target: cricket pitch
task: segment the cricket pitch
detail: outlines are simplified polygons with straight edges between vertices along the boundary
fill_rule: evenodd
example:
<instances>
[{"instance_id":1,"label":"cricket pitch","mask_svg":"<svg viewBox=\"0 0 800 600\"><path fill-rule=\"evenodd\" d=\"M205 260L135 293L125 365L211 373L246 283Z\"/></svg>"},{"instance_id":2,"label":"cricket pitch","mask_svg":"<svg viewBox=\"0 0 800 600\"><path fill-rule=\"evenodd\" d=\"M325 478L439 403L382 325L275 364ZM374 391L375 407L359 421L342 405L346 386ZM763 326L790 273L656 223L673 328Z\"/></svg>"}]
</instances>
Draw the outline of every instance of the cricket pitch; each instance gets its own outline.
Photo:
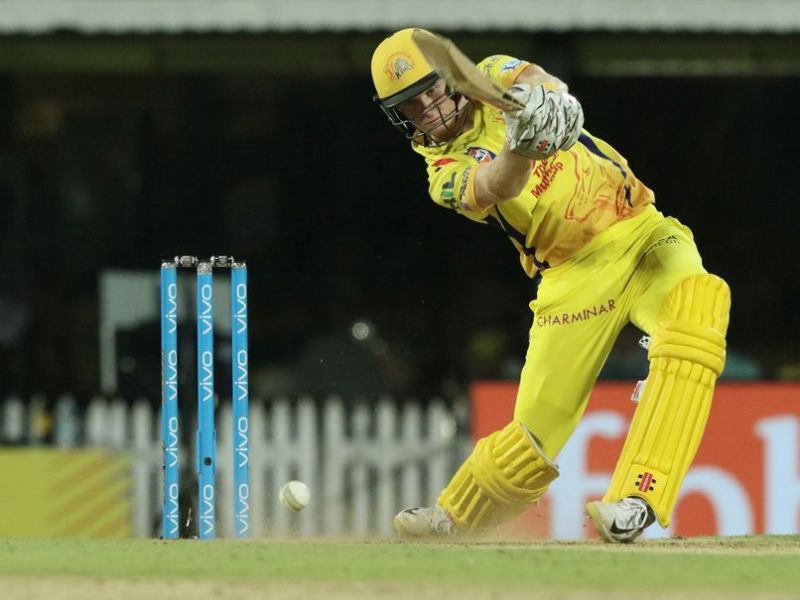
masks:
<instances>
[{"instance_id":1,"label":"cricket pitch","mask_svg":"<svg viewBox=\"0 0 800 600\"><path fill-rule=\"evenodd\" d=\"M800 536L752 536L733 538L705 538L641 541L629 546L612 546L597 542L511 542L409 543L392 540L348 541L320 540L285 541L265 540L240 541L74 540L0 540L0 588L4 599L154 598L239 599L279 597L283 600L318 598L345 599L392 598L437 599L453 596L461 600L535 598L582 600L613 597L625 600L646 596L651 600L698 599L702 600L785 599L800 597Z\"/></svg>"}]
</instances>

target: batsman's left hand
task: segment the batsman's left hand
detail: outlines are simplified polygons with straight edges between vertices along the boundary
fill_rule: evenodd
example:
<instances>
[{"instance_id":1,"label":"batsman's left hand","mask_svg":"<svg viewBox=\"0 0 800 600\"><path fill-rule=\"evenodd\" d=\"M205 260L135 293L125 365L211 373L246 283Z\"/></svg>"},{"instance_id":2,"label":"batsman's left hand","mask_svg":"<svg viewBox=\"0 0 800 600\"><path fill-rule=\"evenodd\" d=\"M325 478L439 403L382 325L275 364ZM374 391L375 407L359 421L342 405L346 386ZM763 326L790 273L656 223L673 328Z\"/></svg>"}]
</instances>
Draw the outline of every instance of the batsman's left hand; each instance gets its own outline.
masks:
<instances>
[{"instance_id":1,"label":"batsman's left hand","mask_svg":"<svg viewBox=\"0 0 800 600\"><path fill-rule=\"evenodd\" d=\"M558 150L565 150L575 144L580 134L584 120L582 108L579 102L569 93L547 88L541 85L533 87L523 83L514 85L508 92L525 105L523 109L506 113L506 143L512 152L537 160L549 157Z\"/></svg>"}]
</instances>

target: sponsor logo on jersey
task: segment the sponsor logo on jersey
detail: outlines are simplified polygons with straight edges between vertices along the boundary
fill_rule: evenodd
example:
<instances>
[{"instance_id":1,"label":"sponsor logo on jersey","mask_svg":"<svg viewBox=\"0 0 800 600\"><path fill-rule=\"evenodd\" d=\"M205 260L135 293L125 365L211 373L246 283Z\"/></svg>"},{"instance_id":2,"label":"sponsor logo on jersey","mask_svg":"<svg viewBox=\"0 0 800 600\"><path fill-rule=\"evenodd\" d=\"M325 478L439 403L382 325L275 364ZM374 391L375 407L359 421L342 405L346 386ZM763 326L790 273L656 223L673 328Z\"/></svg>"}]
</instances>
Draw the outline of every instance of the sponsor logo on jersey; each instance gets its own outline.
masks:
<instances>
[{"instance_id":1,"label":"sponsor logo on jersey","mask_svg":"<svg viewBox=\"0 0 800 600\"><path fill-rule=\"evenodd\" d=\"M441 191L441 199L443 204L447 207L456 211L462 210L471 211L472 207L463 201L467 189L471 167L469 167L460 172L457 171L452 173L449 179L442 184Z\"/></svg>"},{"instance_id":2,"label":"sponsor logo on jersey","mask_svg":"<svg viewBox=\"0 0 800 600\"><path fill-rule=\"evenodd\" d=\"M454 196L455 192L455 180L458 172L453 172L450 178L442 184L441 195L442 202L449 208L455 209L456 205Z\"/></svg>"},{"instance_id":3,"label":"sponsor logo on jersey","mask_svg":"<svg viewBox=\"0 0 800 600\"><path fill-rule=\"evenodd\" d=\"M432 165L437 173L442 167L452 163L456 162L456 160L452 158L443 158L435 161Z\"/></svg>"},{"instance_id":4,"label":"sponsor logo on jersey","mask_svg":"<svg viewBox=\"0 0 800 600\"><path fill-rule=\"evenodd\" d=\"M530 191L536 198L540 198L543 193L548 189L559 172L564 169L564 163L554 156L552 158L534 162L532 170L533 174L540 180Z\"/></svg>"},{"instance_id":5,"label":"sponsor logo on jersey","mask_svg":"<svg viewBox=\"0 0 800 600\"><path fill-rule=\"evenodd\" d=\"M495 66L503 57L502 55L494 55L487 58L478 65L485 74L489 75Z\"/></svg>"},{"instance_id":6,"label":"sponsor logo on jersey","mask_svg":"<svg viewBox=\"0 0 800 600\"><path fill-rule=\"evenodd\" d=\"M502 66L500 70L504 72L512 71L522 64L522 61L518 59L514 59L507 62Z\"/></svg>"},{"instance_id":7,"label":"sponsor logo on jersey","mask_svg":"<svg viewBox=\"0 0 800 600\"><path fill-rule=\"evenodd\" d=\"M458 195L459 206L463 209L471 210L471 207L464 202L463 201L466 195L469 178L472 168L468 167L462 172Z\"/></svg>"},{"instance_id":8,"label":"sponsor logo on jersey","mask_svg":"<svg viewBox=\"0 0 800 600\"><path fill-rule=\"evenodd\" d=\"M490 150L479 147L469 147L466 151L467 155L473 158L479 163L488 163L496 157L495 153L491 152Z\"/></svg>"},{"instance_id":9,"label":"sponsor logo on jersey","mask_svg":"<svg viewBox=\"0 0 800 600\"><path fill-rule=\"evenodd\" d=\"M680 239L675 235L671 235L660 239L647 248L644 254L648 254L649 253L657 248L669 245L675 245L681 243Z\"/></svg>"},{"instance_id":10,"label":"sponsor logo on jersey","mask_svg":"<svg viewBox=\"0 0 800 600\"><path fill-rule=\"evenodd\" d=\"M536 316L536 326L541 327L567 325L592 319L615 310L617 302L613 299L609 299L603 303L572 312L563 312L559 314L546 315L542 314Z\"/></svg>"}]
</instances>

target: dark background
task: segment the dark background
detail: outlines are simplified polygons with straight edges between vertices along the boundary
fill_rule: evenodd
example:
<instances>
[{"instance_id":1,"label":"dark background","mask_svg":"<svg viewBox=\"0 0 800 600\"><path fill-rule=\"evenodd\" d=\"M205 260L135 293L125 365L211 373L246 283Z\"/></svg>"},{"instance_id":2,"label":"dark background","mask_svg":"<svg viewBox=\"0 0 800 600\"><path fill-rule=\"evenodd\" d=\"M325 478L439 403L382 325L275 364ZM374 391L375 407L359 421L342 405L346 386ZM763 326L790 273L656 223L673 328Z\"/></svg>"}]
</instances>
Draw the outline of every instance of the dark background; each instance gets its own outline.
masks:
<instances>
[{"instance_id":1,"label":"dark background","mask_svg":"<svg viewBox=\"0 0 800 600\"><path fill-rule=\"evenodd\" d=\"M0 38L0 306L0 393L71 392L84 399L98 391L97 276L105 269L157 270L162 256L228 254L246 258L250 268L252 385L256 394L299 393L454 395L475 378L516 377L525 351L534 284L524 276L510 242L497 233L437 208L428 198L424 163L372 104L368 57L385 33L344 36L305 35L84 37L66 33L39 38ZM733 292L728 376L800 379L797 299L800 289L796 252L798 209L796 182L800 71L783 50L798 45L794 38L599 34L533 36L529 34L482 35L448 32L476 60L495 52L532 60L565 79L584 106L587 129L616 147L656 195L658 208L692 227L707 268L728 280ZM120 334L120 351L136 358L136 367L125 375L120 393L158 396L158 323ZM634 331L627 331L603 375L607 377L644 377L646 365ZM359 319L371 323L367 340L355 340L350 327Z\"/></svg>"}]
</instances>

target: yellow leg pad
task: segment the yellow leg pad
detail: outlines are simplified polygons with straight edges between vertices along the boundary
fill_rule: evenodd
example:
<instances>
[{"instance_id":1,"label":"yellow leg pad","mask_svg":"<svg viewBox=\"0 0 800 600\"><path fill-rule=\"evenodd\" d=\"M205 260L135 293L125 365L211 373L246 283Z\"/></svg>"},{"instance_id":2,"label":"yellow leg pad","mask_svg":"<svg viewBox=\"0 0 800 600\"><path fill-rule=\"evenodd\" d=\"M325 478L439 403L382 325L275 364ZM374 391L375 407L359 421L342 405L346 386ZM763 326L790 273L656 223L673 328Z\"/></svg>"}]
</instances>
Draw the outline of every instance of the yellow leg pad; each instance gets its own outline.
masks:
<instances>
[{"instance_id":1,"label":"yellow leg pad","mask_svg":"<svg viewBox=\"0 0 800 600\"><path fill-rule=\"evenodd\" d=\"M558 469L541 451L527 428L521 422L513 421L504 428L478 441L473 451L440 495L437 504L449 512L458 530L462 532L473 532L492 528L520 514L532 503L543 495L549 485L558 475Z\"/></svg>"},{"instance_id":2,"label":"yellow leg pad","mask_svg":"<svg viewBox=\"0 0 800 600\"><path fill-rule=\"evenodd\" d=\"M723 370L725 359L725 342L730 306L730 294L727 284L721 278L708 274L700 274L685 279L668 294L660 310L649 350L650 369L645 390L635 413L626 441L604 501L613 502L628 496L637 496L646 500L653 509L661 525L667 528L682 483L702 439L711 405L716 380Z\"/></svg>"}]
</instances>

